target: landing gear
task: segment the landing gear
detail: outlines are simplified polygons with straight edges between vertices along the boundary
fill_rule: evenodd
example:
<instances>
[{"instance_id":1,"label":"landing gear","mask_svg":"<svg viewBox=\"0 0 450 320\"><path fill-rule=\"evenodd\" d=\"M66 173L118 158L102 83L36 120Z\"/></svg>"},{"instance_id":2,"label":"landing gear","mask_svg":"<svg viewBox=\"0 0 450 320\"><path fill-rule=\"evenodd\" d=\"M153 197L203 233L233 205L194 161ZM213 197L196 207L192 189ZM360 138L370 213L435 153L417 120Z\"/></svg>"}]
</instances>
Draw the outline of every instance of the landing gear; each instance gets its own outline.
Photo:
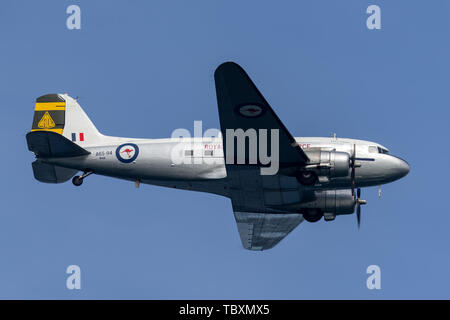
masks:
<instances>
[{"instance_id":1,"label":"landing gear","mask_svg":"<svg viewBox=\"0 0 450 320\"><path fill-rule=\"evenodd\" d=\"M83 179L79 176L74 176L72 180L73 185L77 186L81 186L82 182L83 184Z\"/></svg>"},{"instance_id":2,"label":"landing gear","mask_svg":"<svg viewBox=\"0 0 450 320\"><path fill-rule=\"evenodd\" d=\"M77 186L81 186L85 177L86 177L93 173L93 171L86 171L80 176L74 176L72 180L73 185Z\"/></svg>"},{"instance_id":3,"label":"landing gear","mask_svg":"<svg viewBox=\"0 0 450 320\"><path fill-rule=\"evenodd\" d=\"M302 213L305 220L309 222L316 222L320 220L323 216L323 213L321 209L312 208L310 209L305 209L300 213Z\"/></svg>"},{"instance_id":4,"label":"landing gear","mask_svg":"<svg viewBox=\"0 0 450 320\"><path fill-rule=\"evenodd\" d=\"M296 176L297 179L299 183L300 183L303 185L310 186L315 184L317 180L317 176L315 172L309 171L300 171Z\"/></svg>"}]
</instances>

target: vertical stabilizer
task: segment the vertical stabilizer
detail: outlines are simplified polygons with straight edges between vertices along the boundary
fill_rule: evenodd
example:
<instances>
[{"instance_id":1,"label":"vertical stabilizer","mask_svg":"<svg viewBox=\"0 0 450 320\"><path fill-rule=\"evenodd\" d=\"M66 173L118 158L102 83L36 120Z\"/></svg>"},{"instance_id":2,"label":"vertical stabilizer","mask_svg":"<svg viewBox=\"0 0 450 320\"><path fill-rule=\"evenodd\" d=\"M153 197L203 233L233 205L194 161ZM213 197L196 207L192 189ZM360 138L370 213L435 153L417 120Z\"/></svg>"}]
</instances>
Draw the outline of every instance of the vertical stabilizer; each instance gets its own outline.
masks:
<instances>
[{"instance_id":1,"label":"vertical stabilizer","mask_svg":"<svg viewBox=\"0 0 450 320\"><path fill-rule=\"evenodd\" d=\"M77 101L66 94L47 94L36 99L34 118L31 131L51 131L62 135L71 141L82 147L98 145L104 141L104 137L97 129L78 103Z\"/></svg>"}]
</instances>

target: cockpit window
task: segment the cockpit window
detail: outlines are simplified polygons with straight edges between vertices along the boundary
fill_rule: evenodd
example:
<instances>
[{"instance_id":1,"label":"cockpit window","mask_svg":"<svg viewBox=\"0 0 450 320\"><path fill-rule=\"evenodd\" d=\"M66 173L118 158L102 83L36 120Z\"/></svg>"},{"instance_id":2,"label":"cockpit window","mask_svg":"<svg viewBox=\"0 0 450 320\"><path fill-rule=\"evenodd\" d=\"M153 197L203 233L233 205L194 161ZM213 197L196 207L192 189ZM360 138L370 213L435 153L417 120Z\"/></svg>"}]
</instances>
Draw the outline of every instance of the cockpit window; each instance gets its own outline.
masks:
<instances>
[{"instance_id":1,"label":"cockpit window","mask_svg":"<svg viewBox=\"0 0 450 320\"><path fill-rule=\"evenodd\" d=\"M378 150L376 146L369 146L369 152L372 153L378 153Z\"/></svg>"},{"instance_id":2,"label":"cockpit window","mask_svg":"<svg viewBox=\"0 0 450 320\"><path fill-rule=\"evenodd\" d=\"M387 154L390 152L387 149L375 146L369 146L369 152L372 153L376 153Z\"/></svg>"}]
</instances>

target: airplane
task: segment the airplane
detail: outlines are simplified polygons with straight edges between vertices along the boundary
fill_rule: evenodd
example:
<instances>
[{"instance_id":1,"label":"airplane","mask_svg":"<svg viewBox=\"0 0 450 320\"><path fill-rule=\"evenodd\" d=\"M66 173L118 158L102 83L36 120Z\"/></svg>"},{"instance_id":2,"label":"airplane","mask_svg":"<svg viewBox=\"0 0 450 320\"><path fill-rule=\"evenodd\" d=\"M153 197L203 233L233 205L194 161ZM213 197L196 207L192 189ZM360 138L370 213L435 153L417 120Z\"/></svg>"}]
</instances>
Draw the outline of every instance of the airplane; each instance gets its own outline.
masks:
<instances>
[{"instance_id":1,"label":"airplane","mask_svg":"<svg viewBox=\"0 0 450 320\"><path fill-rule=\"evenodd\" d=\"M35 154L36 159L32 164L35 179L47 183L61 183L71 179L74 186L80 186L89 175L94 174L113 177L134 182L137 188L141 183L173 188L212 193L230 198L242 245L247 250L266 250L274 247L303 221L316 222L320 220L331 221L339 215L356 214L359 229L361 218L361 205L367 204L361 197L361 188L390 183L407 175L411 168L406 161L391 154L387 148L375 142L354 139L331 137L293 137L241 66L233 62L226 62L218 66L214 74L221 131L218 137L151 139L142 139L107 136L99 132L75 99L66 94L47 94L36 99L32 129L26 136L28 149ZM266 159L252 157L251 139L262 142L270 130L273 138L270 142L272 160L277 169L275 173L263 174L263 170L269 170ZM243 148L239 149L238 136L226 135L240 130L244 133ZM256 144L257 154L261 154L262 144Z\"/></svg>"}]
</instances>

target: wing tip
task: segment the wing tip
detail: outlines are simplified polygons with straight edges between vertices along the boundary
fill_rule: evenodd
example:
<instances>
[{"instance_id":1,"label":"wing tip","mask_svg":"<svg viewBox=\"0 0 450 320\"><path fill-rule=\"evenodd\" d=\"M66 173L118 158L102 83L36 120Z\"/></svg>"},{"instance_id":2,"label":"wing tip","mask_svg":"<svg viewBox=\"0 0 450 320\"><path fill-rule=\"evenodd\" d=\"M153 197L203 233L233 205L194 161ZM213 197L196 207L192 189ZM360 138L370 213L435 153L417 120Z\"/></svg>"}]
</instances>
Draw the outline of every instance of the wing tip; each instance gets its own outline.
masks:
<instances>
[{"instance_id":1,"label":"wing tip","mask_svg":"<svg viewBox=\"0 0 450 320\"><path fill-rule=\"evenodd\" d=\"M218 75L228 71L237 71L244 72L246 75L245 71L240 65L233 61L228 61L221 63L216 69L214 73L214 75L215 79Z\"/></svg>"}]
</instances>

